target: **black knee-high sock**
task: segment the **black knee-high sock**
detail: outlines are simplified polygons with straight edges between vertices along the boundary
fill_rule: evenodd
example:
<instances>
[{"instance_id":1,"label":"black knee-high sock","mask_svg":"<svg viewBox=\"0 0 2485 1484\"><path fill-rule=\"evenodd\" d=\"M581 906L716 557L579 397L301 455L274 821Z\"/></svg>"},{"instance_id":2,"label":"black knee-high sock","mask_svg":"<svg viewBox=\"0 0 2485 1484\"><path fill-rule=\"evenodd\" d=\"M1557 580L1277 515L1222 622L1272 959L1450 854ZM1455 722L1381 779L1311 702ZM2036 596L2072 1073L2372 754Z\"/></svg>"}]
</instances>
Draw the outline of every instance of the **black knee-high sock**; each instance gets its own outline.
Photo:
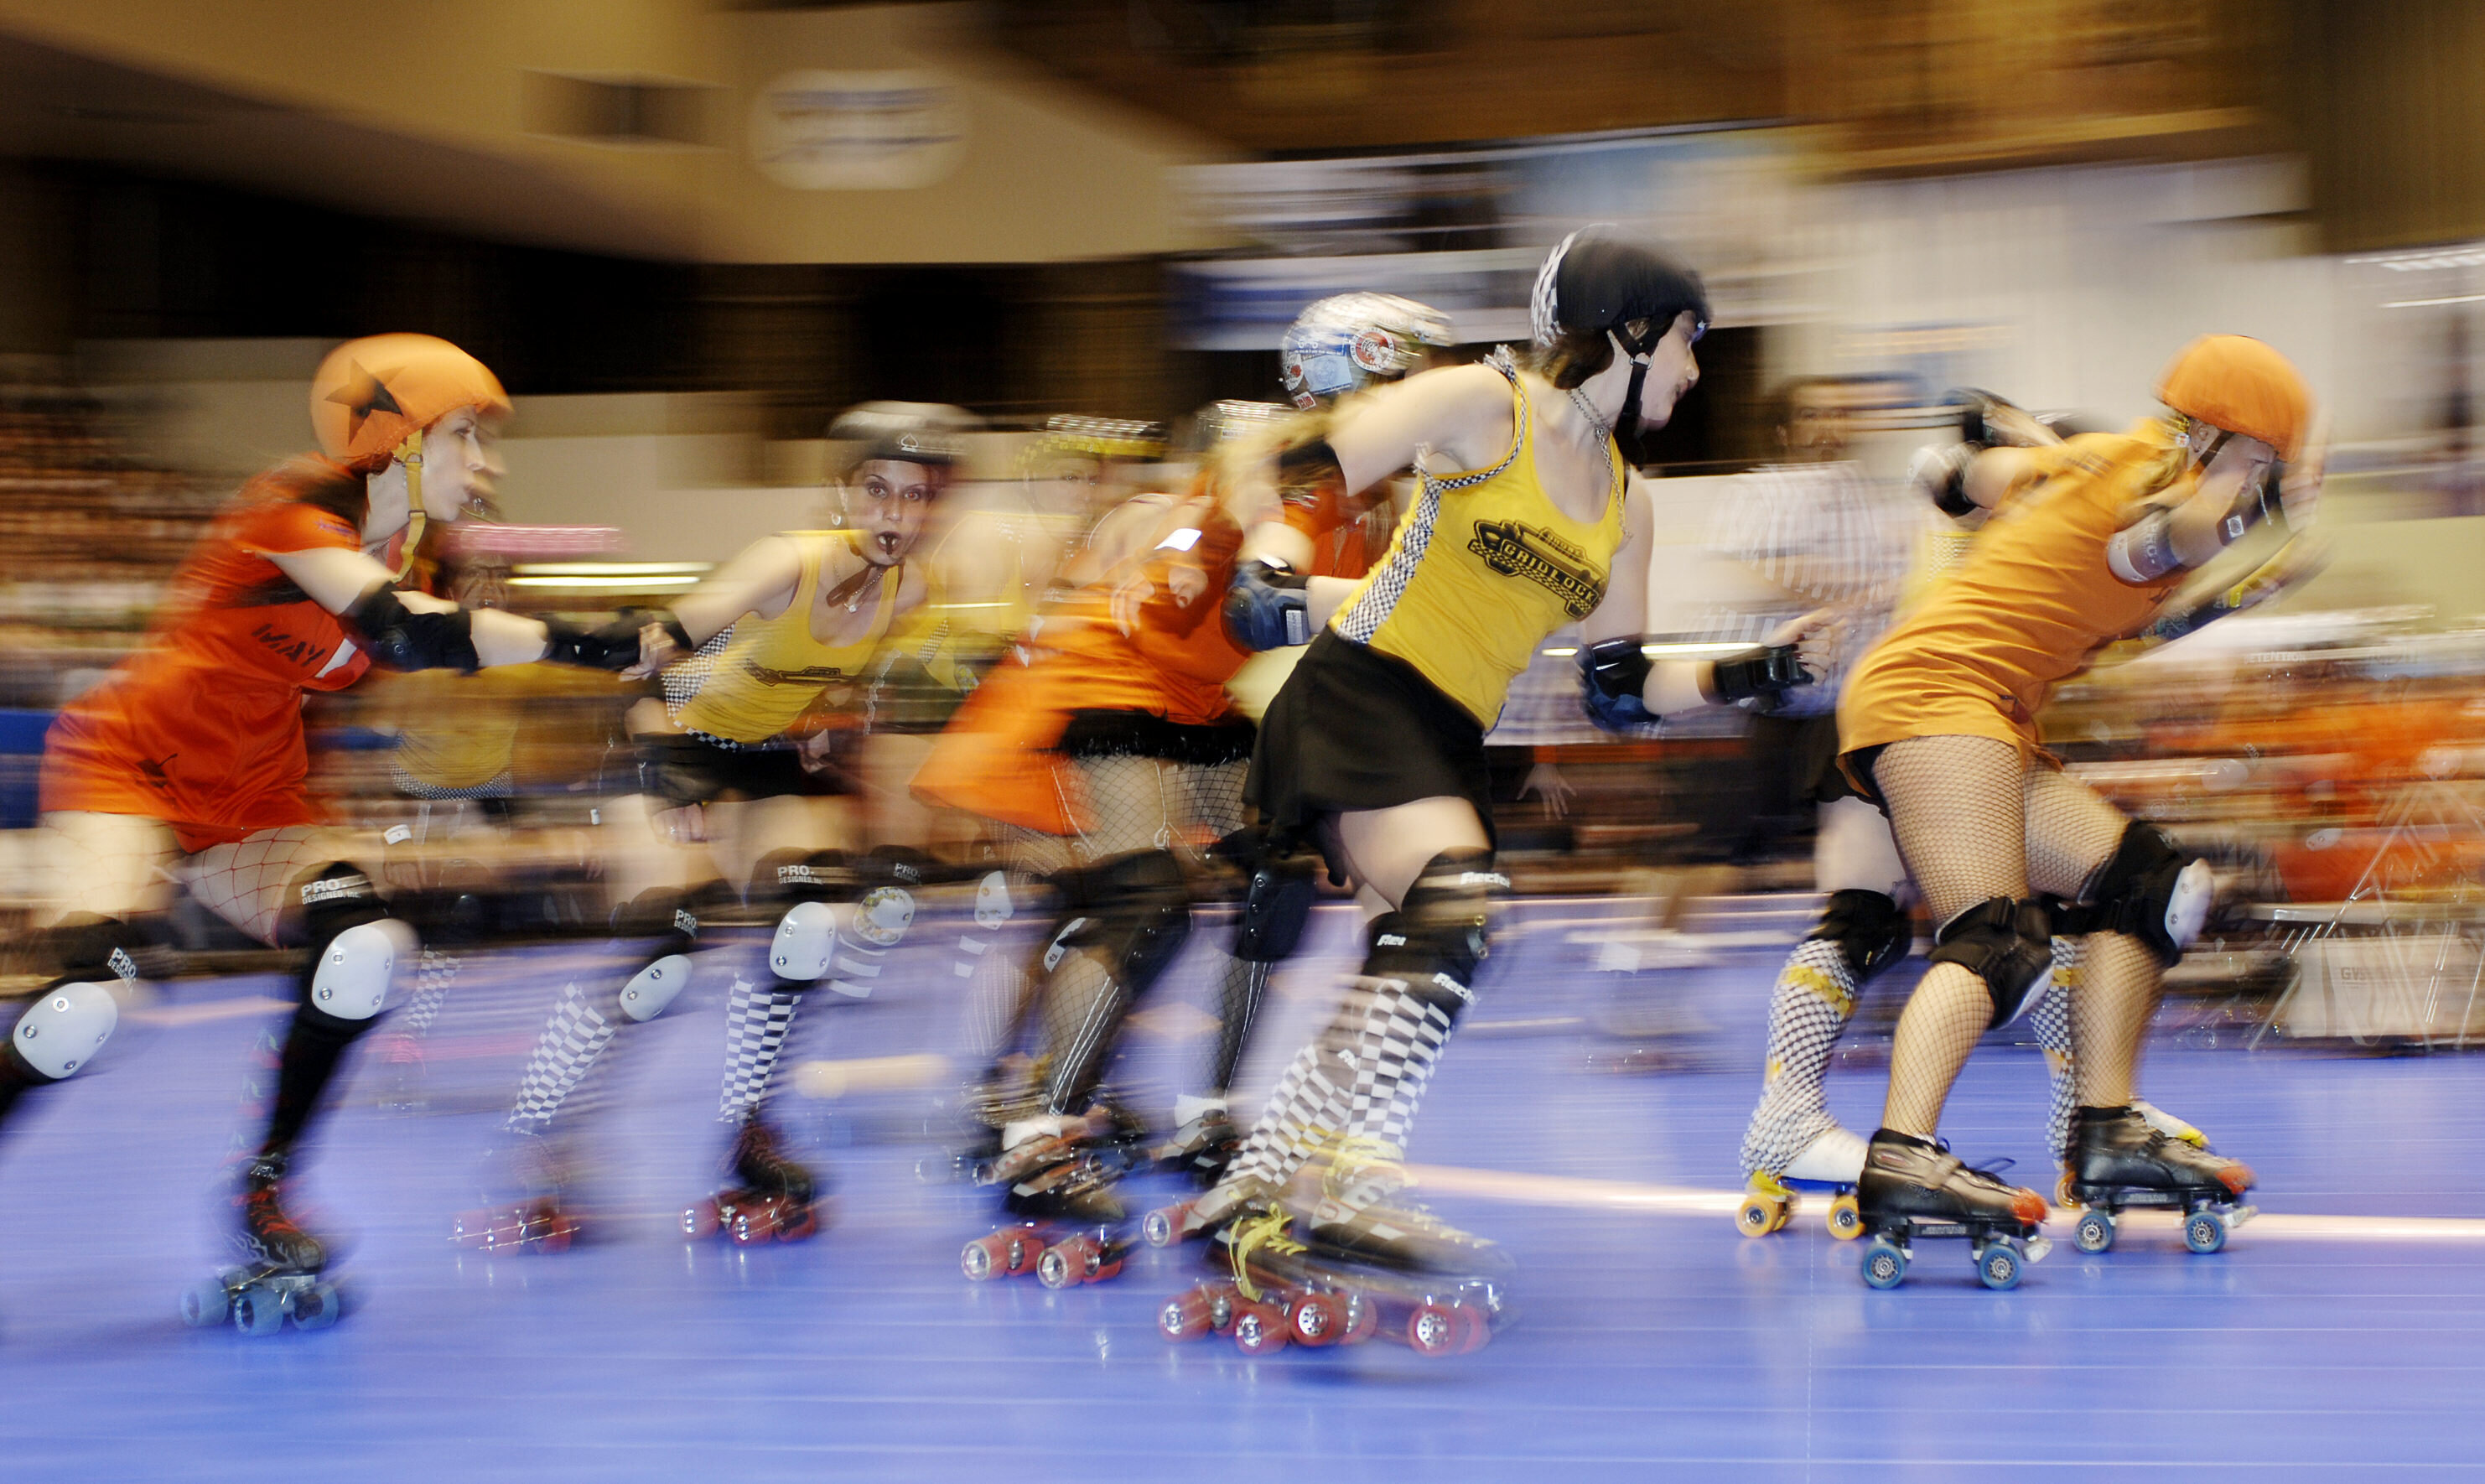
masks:
<instances>
[{"instance_id":1,"label":"black knee-high sock","mask_svg":"<svg viewBox=\"0 0 2485 1484\"><path fill-rule=\"evenodd\" d=\"M281 1053L275 1095L260 1154L288 1153L311 1120L345 1052L371 1023L368 1021L345 1021L305 1005L298 1008Z\"/></svg>"}]
</instances>

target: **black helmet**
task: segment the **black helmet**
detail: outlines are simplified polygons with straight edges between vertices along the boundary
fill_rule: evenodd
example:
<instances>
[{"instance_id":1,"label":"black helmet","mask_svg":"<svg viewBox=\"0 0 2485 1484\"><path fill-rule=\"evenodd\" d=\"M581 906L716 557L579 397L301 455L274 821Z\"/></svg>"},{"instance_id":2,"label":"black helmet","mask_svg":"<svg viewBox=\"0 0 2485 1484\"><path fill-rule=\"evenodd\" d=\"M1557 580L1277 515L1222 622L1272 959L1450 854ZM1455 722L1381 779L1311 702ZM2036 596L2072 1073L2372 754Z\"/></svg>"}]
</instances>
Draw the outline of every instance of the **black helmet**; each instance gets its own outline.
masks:
<instances>
[{"instance_id":1,"label":"black helmet","mask_svg":"<svg viewBox=\"0 0 2485 1484\"><path fill-rule=\"evenodd\" d=\"M832 421L826 432L829 441L853 445L842 467L849 471L874 459L906 462L944 469L964 461L966 453L964 435L980 426L979 419L960 408L946 404L871 400L847 409Z\"/></svg>"},{"instance_id":2,"label":"black helmet","mask_svg":"<svg viewBox=\"0 0 2485 1484\"><path fill-rule=\"evenodd\" d=\"M1694 341L1707 328L1712 313L1699 274L1659 251L1603 234L1603 223L1572 233L1552 250L1538 277L1531 303L1531 326L1538 344L1551 344L1563 331L1614 331L1633 359L1648 354L1684 310L1694 314ZM1647 322L1636 337L1625 330L1633 321Z\"/></svg>"}]
</instances>

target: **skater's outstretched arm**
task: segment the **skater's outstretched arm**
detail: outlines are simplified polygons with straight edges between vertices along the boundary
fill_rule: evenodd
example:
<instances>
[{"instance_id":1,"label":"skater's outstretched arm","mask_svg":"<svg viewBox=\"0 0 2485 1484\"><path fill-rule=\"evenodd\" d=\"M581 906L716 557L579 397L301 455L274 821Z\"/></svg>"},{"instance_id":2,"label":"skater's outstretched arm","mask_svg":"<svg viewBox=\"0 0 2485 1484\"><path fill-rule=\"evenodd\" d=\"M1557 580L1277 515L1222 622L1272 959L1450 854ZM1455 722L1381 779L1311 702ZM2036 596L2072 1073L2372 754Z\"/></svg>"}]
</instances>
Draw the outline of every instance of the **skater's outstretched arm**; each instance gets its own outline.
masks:
<instances>
[{"instance_id":1,"label":"skater's outstretched arm","mask_svg":"<svg viewBox=\"0 0 2485 1484\"><path fill-rule=\"evenodd\" d=\"M267 554L267 558L311 599L356 629L379 663L396 669L472 669L549 661L614 671L635 661L638 651L633 637L623 632L591 631L488 608L469 609L451 601L396 586L394 576L381 563L364 552L333 547L317 547L295 552Z\"/></svg>"}]
</instances>

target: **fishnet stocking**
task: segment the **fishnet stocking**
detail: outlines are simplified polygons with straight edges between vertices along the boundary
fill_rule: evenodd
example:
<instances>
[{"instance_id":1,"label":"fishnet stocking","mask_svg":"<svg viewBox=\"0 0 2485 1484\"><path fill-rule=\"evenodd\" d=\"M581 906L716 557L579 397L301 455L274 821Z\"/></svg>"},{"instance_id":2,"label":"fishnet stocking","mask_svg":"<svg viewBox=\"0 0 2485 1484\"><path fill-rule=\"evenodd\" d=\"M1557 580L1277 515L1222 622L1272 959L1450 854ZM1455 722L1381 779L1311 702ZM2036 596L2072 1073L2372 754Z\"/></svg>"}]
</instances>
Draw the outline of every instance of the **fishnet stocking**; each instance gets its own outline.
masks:
<instances>
[{"instance_id":1,"label":"fishnet stocking","mask_svg":"<svg viewBox=\"0 0 2485 1484\"><path fill-rule=\"evenodd\" d=\"M287 904L287 888L309 871L338 859L329 831L316 826L292 826L255 833L239 841L212 846L188 858L179 871L194 897L205 907L262 943L276 945L281 917Z\"/></svg>"},{"instance_id":2,"label":"fishnet stocking","mask_svg":"<svg viewBox=\"0 0 2485 1484\"><path fill-rule=\"evenodd\" d=\"M2160 997L2162 972L2154 955L2137 940L2119 933L2096 932L2084 938L2078 990L2069 999L2069 1031L2077 1054L2072 1066L2073 1092L2080 1106L2123 1107L2134 1101L2137 1059ZM2089 882L2114 854L2129 822L2125 815L2083 783L2048 767L2031 771L2026 796L2032 870L2041 889L2069 898L2086 899Z\"/></svg>"},{"instance_id":3,"label":"fishnet stocking","mask_svg":"<svg viewBox=\"0 0 2485 1484\"><path fill-rule=\"evenodd\" d=\"M1886 748L1875 762L1873 781L1886 802L1901 856L1936 928L1986 899L2027 896L2023 807L2025 766L2016 746L1984 737L1945 735L1905 739ZM1894 1035L1883 1127L1920 1138L1934 1138L1951 1085L1992 1019L1993 1002L1981 979L1959 964L1932 964L1903 1009Z\"/></svg>"}]
</instances>

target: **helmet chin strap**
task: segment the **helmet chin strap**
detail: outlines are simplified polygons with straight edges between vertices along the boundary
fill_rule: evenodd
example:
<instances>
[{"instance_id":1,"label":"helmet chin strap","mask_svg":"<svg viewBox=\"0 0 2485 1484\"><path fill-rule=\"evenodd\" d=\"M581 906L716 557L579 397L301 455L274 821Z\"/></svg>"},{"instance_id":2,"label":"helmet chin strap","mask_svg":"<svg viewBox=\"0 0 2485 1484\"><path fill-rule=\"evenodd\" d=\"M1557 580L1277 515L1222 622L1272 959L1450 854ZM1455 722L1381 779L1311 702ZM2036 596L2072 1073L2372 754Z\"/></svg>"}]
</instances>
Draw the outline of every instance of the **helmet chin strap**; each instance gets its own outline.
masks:
<instances>
[{"instance_id":1,"label":"helmet chin strap","mask_svg":"<svg viewBox=\"0 0 2485 1484\"><path fill-rule=\"evenodd\" d=\"M427 513L422 497L423 432L417 431L408 435L392 453L393 461L405 470L408 504L407 523L400 548L400 561L392 575L392 582L402 582L411 572L427 521Z\"/></svg>"},{"instance_id":2,"label":"helmet chin strap","mask_svg":"<svg viewBox=\"0 0 2485 1484\"><path fill-rule=\"evenodd\" d=\"M1650 368L1650 353L1630 356L1632 370L1624 398L1616 418L1614 433L1626 461L1636 464L1640 461L1640 445L1642 433L1641 400Z\"/></svg>"}]
</instances>

